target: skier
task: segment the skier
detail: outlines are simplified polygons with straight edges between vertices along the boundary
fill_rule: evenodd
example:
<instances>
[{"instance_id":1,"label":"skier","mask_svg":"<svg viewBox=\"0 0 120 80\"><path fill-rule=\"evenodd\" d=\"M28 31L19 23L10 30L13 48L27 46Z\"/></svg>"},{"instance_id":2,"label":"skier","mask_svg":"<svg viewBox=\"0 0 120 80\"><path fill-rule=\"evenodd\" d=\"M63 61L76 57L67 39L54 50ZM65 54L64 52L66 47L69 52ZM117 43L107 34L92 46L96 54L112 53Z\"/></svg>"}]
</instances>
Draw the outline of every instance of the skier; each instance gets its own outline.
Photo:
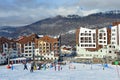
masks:
<instances>
[{"instance_id":1,"label":"skier","mask_svg":"<svg viewBox=\"0 0 120 80\"><path fill-rule=\"evenodd\" d=\"M38 65L38 70L42 69L41 68L41 64Z\"/></svg>"},{"instance_id":2,"label":"skier","mask_svg":"<svg viewBox=\"0 0 120 80\"><path fill-rule=\"evenodd\" d=\"M60 65L58 63L58 71L60 71Z\"/></svg>"},{"instance_id":3,"label":"skier","mask_svg":"<svg viewBox=\"0 0 120 80\"><path fill-rule=\"evenodd\" d=\"M33 72L34 66L33 62L32 64L31 62L31 67L30 72Z\"/></svg>"},{"instance_id":4,"label":"skier","mask_svg":"<svg viewBox=\"0 0 120 80\"><path fill-rule=\"evenodd\" d=\"M13 71L14 67L13 64L11 64L11 68Z\"/></svg>"},{"instance_id":5,"label":"skier","mask_svg":"<svg viewBox=\"0 0 120 80\"><path fill-rule=\"evenodd\" d=\"M62 67L61 65L61 69L62 71Z\"/></svg>"},{"instance_id":6,"label":"skier","mask_svg":"<svg viewBox=\"0 0 120 80\"><path fill-rule=\"evenodd\" d=\"M43 67L44 69L45 71L46 69L46 65L45 63Z\"/></svg>"},{"instance_id":7,"label":"skier","mask_svg":"<svg viewBox=\"0 0 120 80\"><path fill-rule=\"evenodd\" d=\"M56 70L56 63L55 66L54 65L55 68L55 72Z\"/></svg>"},{"instance_id":8,"label":"skier","mask_svg":"<svg viewBox=\"0 0 120 80\"><path fill-rule=\"evenodd\" d=\"M24 66L24 70L27 69L28 71L27 64L25 61Z\"/></svg>"}]
</instances>

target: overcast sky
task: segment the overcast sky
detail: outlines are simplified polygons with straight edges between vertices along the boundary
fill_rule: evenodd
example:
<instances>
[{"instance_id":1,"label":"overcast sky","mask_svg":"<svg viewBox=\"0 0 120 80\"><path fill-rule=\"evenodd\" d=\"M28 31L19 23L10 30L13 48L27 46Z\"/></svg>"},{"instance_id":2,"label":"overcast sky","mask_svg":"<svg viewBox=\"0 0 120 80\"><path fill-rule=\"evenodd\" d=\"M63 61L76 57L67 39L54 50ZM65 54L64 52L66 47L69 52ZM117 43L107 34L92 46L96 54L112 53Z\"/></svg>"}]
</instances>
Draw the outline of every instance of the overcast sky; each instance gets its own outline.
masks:
<instances>
[{"instance_id":1,"label":"overcast sky","mask_svg":"<svg viewBox=\"0 0 120 80\"><path fill-rule=\"evenodd\" d=\"M93 13L104 11L115 10L119 10L120 8L120 0L0 0L0 26L20 26L33 23L33 22L49 17L53 17L57 15L63 15L65 16L71 14L76 14L82 16L84 16Z\"/></svg>"}]
</instances>

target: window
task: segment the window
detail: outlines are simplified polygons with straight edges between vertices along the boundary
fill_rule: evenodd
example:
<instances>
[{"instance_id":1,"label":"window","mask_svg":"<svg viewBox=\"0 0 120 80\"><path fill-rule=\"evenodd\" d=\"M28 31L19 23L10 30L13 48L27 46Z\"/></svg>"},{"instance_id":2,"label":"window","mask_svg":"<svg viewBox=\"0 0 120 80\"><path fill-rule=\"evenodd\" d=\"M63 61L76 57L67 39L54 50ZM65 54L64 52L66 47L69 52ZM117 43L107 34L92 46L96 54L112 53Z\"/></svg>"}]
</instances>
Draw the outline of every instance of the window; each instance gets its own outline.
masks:
<instances>
[{"instance_id":1,"label":"window","mask_svg":"<svg viewBox=\"0 0 120 80\"><path fill-rule=\"evenodd\" d=\"M104 37L104 40L106 40L106 37Z\"/></svg>"},{"instance_id":2,"label":"window","mask_svg":"<svg viewBox=\"0 0 120 80\"><path fill-rule=\"evenodd\" d=\"M97 41L94 40L93 42L95 43Z\"/></svg>"},{"instance_id":3,"label":"window","mask_svg":"<svg viewBox=\"0 0 120 80\"><path fill-rule=\"evenodd\" d=\"M29 46L31 46L31 42L29 42Z\"/></svg>"},{"instance_id":4,"label":"window","mask_svg":"<svg viewBox=\"0 0 120 80\"><path fill-rule=\"evenodd\" d=\"M31 56L31 54L28 55Z\"/></svg>"},{"instance_id":5,"label":"window","mask_svg":"<svg viewBox=\"0 0 120 80\"><path fill-rule=\"evenodd\" d=\"M7 43L6 44L5 42L4 47L7 47Z\"/></svg>"},{"instance_id":6,"label":"window","mask_svg":"<svg viewBox=\"0 0 120 80\"><path fill-rule=\"evenodd\" d=\"M39 49L42 49L42 47L39 47Z\"/></svg>"},{"instance_id":7,"label":"window","mask_svg":"<svg viewBox=\"0 0 120 80\"><path fill-rule=\"evenodd\" d=\"M80 42L83 43L83 41Z\"/></svg>"},{"instance_id":8,"label":"window","mask_svg":"<svg viewBox=\"0 0 120 80\"><path fill-rule=\"evenodd\" d=\"M27 46L27 44L24 45Z\"/></svg>"},{"instance_id":9,"label":"window","mask_svg":"<svg viewBox=\"0 0 120 80\"><path fill-rule=\"evenodd\" d=\"M112 33L112 36L114 36L116 35Z\"/></svg>"},{"instance_id":10,"label":"window","mask_svg":"<svg viewBox=\"0 0 120 80\"><path fill-rule=\"evenodd\" d=\"M112 44L117 44L114 42L112 42Z\"/></svg>"},{"instance_id":11,"label":"window","mask_svg":"<svg viewBox=\"0 0 120 80\"><path fill-rule=\"evenodd\" d=\"M85 34L81 33L81 37L82 36Z\"/></svg>"},{"instance_id":12,"label":"window","mask_svg":"<svg viewBox=\"0 0 120 80\"><path fill-rule=\"evenodd\" d=\"M90 44L92 41L89 41Z\"/></svg>"},{"instance_id":13,"label":"window","mask_svg":"<svg viewBox=\"0 0 120 80\"><path fill-rule=\"evenodd\" d=\"M45 43L42 45L45 46Z\"/></svg>"},{"instance_id":14,"label":"window","mask_svg":"<svg viewBox=\"0 0 120 80\"><path fill-rule=\"evenodd\" d=\"M88 37L85 37L85 40L88 40Z\"/></svg>"},{"instance_id":15,"label":"window","mask_svg":"<svg viewBox=\"0 0 120 80\"><path fill-rule=\"evenodd\" d=\"M102 33L106 31L102 30L100 30L101 33L102 31Z\"/></svg>"},{"instance_id":16,"label":"window","mask_svg":"<svg viewBox=\"0 0 120 80\"><path fill-rule=\"evenodd\" d=\"M48 59L49 61L49 58Z\"/></svg>"},{"instance_id":17,"label":"window","mask_svg":"<svg viewBox=\"0 0 120 80\"><path fill-rule=\"evenodd\" d=\"M108 58L113 58L110 56L108 56Z\"/></svg>"},{"instance_id":18,"label":"window","mask_svg":"<svg viewBox=\"0 0 120 80\"><path fill-rule=\"evenodd\" d=\"M83 40L83 37L81 37L81 40Z\"/></svg>"},{"instance_id":19,"label":"window","mask_svg":"<svg viewBox=\"0 0 120 80\"><path fill-rule=\"evenodd\" d=\"M106 34L107 33L104 33L104 37Z\"/></svg>"},{"instance_id":20,"label":"window","mask_svg":"<svg viewBox=\"0 0 120 80\"><path fill-rule=\"evenodd\" d=\"M43 50L43 54L45 51L46 50Z\"/></svg>"},{"instance_id":21,"label":"window","mask_svg":"<svg viewBox=\"0 0 120 80\"><path fill-rule=\"evenodd\" d=\"M115 48L115 46L112 47Z\"/></svg>"},{"instance_id":22,"label":"window","mask_svg":"<svg viewBox=\"0 0 120 80\"><path fill-rule=\"evenodd\" d=\"M108 47L111 48L111 46Z\"/></svg>"},{"instance_id":23,"label":"window","mask_svg":"<svg viewBox=\"0 0 120 80\"><path fill-rule=\"evenodd\" d=\"M83 43L81 46L82 47L84 47Z\"/></svg>"},{"instance_id":24,"label":"window","mask_svg":"<svg viewBox=\"0 0 120 80\"><path fill-rule=\"evenodd\" d=\"M49 50L46 51L49 52Z\"/></svg>"},{"instance_id":25,"label":"window","mask_svg":"<svg viewBox=\"0 0 120 80\"><path fill-rule=\"evenodd\" d=\"M42 46L42 44L39 44L39 46Z\"/></svg>"},{"instance_id":26,"label":"window","mask_svg":"<svg viewBox=\"0 0 120 80\"><path fill-rule=\"evenodd\" d=\"M115 37L113 37L112 40L115 40Z\"/></svg>"},{"instance_id":27,"label":"window","mask_svg":"<svg viewBox=\"0 0 120 80\"><path fill-rule=\"evenodd\" d=\"M85 46L86 47L88 47L87 43Z\"/></svg>"},{"instance_id":28,"label":"window","mask_svg":"<svg viewBox=\"0 0 120 80\"><path fill-rule=\"evenodd\" d=\"M25 51L25 53L28 53L28 51Z\"/></svg>"},{"instance_id":29,"label":"window","mask_svg":"<svg viewBox=\"0 0 120 80\"><path fill-rule=\"evenodd\" d=\"M109 53L112 53L110 50Z\"/></svg>"},{"instance_id":30,"label":"window","mask_svg":"<svg viewBox=\"0 0 120 80\"><path fill-rule=\"evenodd\" d=\"M89 47L92 47L92 44L90 44Z\"/></svg>"},{"instance_id":31,"label":"window","mask_svg":"<svg viewBox=\"0 0 120 80\"><path fill-rule=\"evenodd\" d=\"M45 47L42 48L45 49Z\"/></svg>"},{"instance_id":32,"label":"window","mask_svg":"<svg viewBox=\"0 0 120 80\"><path fill-rule=\"evenodd\" d=\"M115 29L111 30L114 32L115 32Z\"/></svg>"},{"instance_id":33,"label":"window","mask_svg":"<svg viewBox=\"0 0 120 80\"><path fill-rule=\"evenodd\" d=\"M91 34L88 35L91 36Z\"/></svg>"},{"instance_id":34,"label":"window","mask_svg":"<svg viewBox=\"0 0 120 80\"><path fill-rule=\"evenodd\" d=\"M89 40L91 40L91 37L89 37Z\"/></svg>"},{"instance_id":35,"label":"window","mask_svg":"<svg viewBox=\"0 0 120 80\"><path fill-rule=\"evenodd\" d=\"M86 56L89 56L89 54L86 54Z\"/></svg>"},{"instance_id":36,"label":"window","mask_svg":"<svg viewBox=\"0 0 120 80\"><path fill-rule=\"evenodd\" d=\"M28 49L28 47L24 48L27 49Z\"/></svg>"},{"instance_id":37,"label":"window","mask_svg":"<svg viewBox=\"0 0 120 80\"><path fill-rule=\"evenodd\" d=\"M85 43L88 43L88 40L86 40Z\"/></svg>"},{"instance_id":38,"label":"window","mask_svg":"<svg viewBox=\"0 0 120 80\"><path fill-rule=\"evenodd\" d=\"M102 36L102 33L100 33L99 36Z\"/></svg>"},{"instance_id":39,"label":"window","mask_svg":"<svg viewBox=\"0 0 120 80\"><path fill-rule=\"evenodd\" d=\"M43 51L40 50L39 52L41 53Z\"/></svg>"},{"instance_id":40,"label":"window","mask_svg":"<svg viewBox=\"0 0 120 80\"><path fill-rule=\"evenodd\" d=\"M25 54L25 56L28 56L28 54Z\"/></svg>"}]
</instances>

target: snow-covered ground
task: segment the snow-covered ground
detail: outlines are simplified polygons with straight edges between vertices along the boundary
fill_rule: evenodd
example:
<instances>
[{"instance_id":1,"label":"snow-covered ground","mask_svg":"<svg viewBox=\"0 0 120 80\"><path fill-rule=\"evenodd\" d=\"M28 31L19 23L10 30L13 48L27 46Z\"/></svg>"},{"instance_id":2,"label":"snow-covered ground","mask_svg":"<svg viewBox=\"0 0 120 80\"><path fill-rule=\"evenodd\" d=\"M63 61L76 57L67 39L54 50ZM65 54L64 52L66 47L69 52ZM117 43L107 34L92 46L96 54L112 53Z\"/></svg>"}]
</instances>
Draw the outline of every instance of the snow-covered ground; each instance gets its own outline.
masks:
<instances>
[{"instance_id":1,"label":"snow-covered ground","mask_svg":"<svg viewBox=\"0 0 120 80\"><path fill-rule=\"evenodd\" d=\"M117 68L115 65L108 65L108 67L106 67L103 71L103 68L101 64L91 64L93 65L88 64L72 63L71 64L69 64L62 66L62 70L60 71L55 71L54 67L52 68L51 68L44 70L45 69L40 70L36 70L32 73L31 74L30 70L23 70L23 64L14 64L14 68L13 70L5 68L7 67L5 66L0 66L0 80L120 80L120 75L119 73L120 69L119 65ZM75 67L75 69L69 69L69 66L71 65ZM30 67L29 63L28 65L27 63L28 67L29 69Z\"/></svg>"}]
</instances>

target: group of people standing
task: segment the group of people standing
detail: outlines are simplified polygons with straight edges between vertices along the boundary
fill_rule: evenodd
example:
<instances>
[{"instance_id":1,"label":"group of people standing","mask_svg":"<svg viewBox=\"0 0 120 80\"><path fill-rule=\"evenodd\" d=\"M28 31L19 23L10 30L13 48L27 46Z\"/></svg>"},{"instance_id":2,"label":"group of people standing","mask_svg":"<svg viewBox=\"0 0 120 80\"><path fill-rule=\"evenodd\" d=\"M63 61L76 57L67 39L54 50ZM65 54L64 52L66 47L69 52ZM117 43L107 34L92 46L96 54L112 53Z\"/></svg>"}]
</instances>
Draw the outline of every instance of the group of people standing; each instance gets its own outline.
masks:
<instances>
[{"instance_id":1,"label":"group of people standing","mask_svg":"<svg viewBox=\"0 0 120 80\"><path fill-rule=\"evenodd\" d=\"M52 68L53 67L55 71L61 71L62 70L62 66L58 63L43 63L45 64L41 63L36 66L37 65L33 62L32 61L30 68L30 72L33 72L33 70L42 70L40 69L47 70L45 69ZM24 68L22 69L27 70L28 70L27 62L22 63L24 64Z\"/></svg>"},{"instance_id":2,"label":"group of people standing","mask_svg":"<svg viewBox=\"0 0 120 80\"><path fill-rule=\"evenodd\" d=\"M34 68L34 63L31 63L30 73L31 72L33 72ZM27 63L27 62L22 63L24 64L24 70L28 70Z\"/></svg>"},{"instance_id":3,"label":"group of people standing","mask_svg":"<svg viewBox=\"0 0 120 80\"><path fill-rule=\"evenodd\" d=\"M59 65L61 64L55 64L54 69L55 67L55 71L57 71L58 69L58 71L62 70L62 66Z\"/></svg>"}]
</instances>

